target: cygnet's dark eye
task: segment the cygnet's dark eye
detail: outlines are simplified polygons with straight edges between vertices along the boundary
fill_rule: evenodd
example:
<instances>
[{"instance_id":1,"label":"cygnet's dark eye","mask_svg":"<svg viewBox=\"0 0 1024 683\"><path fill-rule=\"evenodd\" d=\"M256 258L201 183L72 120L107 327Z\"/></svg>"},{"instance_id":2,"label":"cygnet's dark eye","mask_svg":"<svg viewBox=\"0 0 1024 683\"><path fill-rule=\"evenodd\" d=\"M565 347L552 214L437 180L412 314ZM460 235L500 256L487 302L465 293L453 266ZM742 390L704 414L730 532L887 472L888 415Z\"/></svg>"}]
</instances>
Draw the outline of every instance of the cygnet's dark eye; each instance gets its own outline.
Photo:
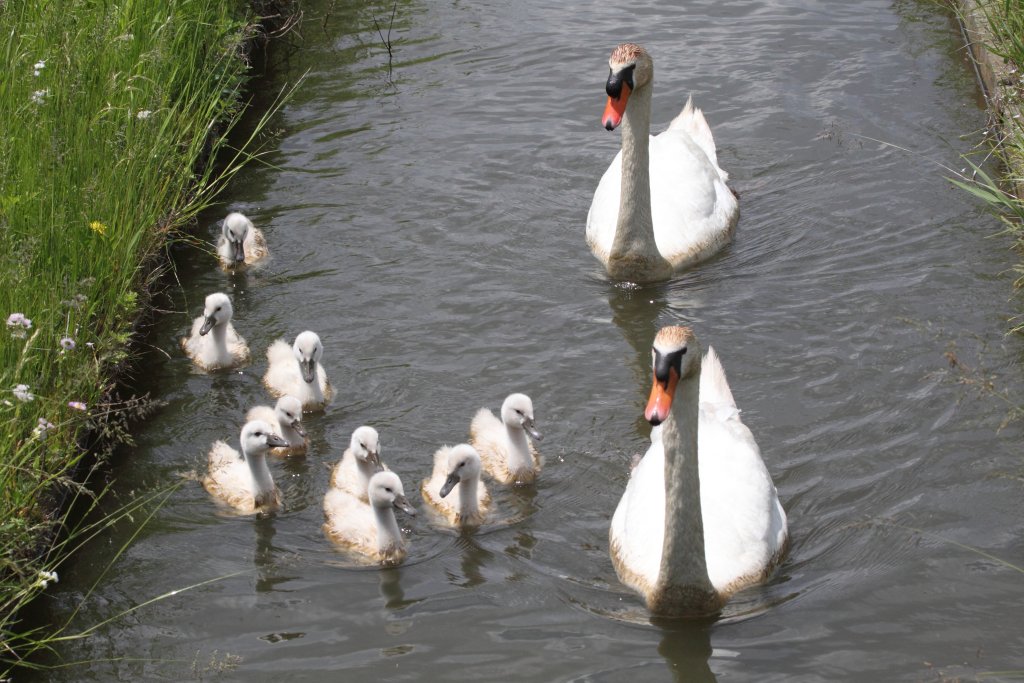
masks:
<instances>
[{"instance_id":1,"label":"cygnet's dark eye","mask_svg":"<svg viewBox=\"0 0 1024 683\"><path fill-rule=\"evenodd\" d=\"M368 450L365 444L361 442L359 442L360 449L361 448L365 450Z\"/></svg>"},{"instance_id":2,"label":"cygnet's dark eye","mask_svg":"<svg viewBox=\"0 0 1024 683\"><path fill-rule=\"evenodd\" d=\"M467 463L465 462L460 462L457 468L462 468Z\"/></svg>"},{"instance_id":3,"label":"cygnet's dark eye","mask_svg":"<svg viewBox=\"0 0 1024 683\"><path fill-rule=\"evenodd\" d=\"M385 491L389 493L393 493L392 488L388 487L385 487Z\"/></svg>"},{"instance_id":4,"label":"cygnet's dark eye","mask_svg":"<svg viewBox=\"0 0 1024 683\"><path fill-rule=\"evenodd\" d=\"M685 355L687 351L687 347L684 346L681 350L680 353L680 355Z\"/></svg>"}]
</instances>

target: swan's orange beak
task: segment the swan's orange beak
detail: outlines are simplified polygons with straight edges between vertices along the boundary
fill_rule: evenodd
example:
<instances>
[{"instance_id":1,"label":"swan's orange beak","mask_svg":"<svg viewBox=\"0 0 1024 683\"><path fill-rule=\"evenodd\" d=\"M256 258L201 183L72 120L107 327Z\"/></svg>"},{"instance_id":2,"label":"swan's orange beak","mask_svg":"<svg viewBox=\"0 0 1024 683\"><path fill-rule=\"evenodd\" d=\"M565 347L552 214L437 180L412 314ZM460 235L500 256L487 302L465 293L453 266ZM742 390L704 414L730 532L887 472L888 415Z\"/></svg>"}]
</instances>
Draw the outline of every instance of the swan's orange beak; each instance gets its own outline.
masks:
<instances>
[{"instance_id":1,"label":"swan's orange beak","mask_svg":"<svg viewBox=\"0 0 1024 683\"><path fill-rule=\"evenodd\" d=\"M673 367L669 372L668 381L663 385L655 376L648 403L644 414L646 419L654 426L661 424L668 417L679 376Z\"/></svg>"},{"instance_id":2,"label":"swan's orange beak","mask_svg":"<svg viewBox=\"0 0 1024 683\"><path fill-rule=\"evenodd\" d=\"M622 82L621 95L617 98L609 96L602 119L603 126L610 131L615 129L621 122L631 90L628 83Z\"/></svg>"}]
</instances>

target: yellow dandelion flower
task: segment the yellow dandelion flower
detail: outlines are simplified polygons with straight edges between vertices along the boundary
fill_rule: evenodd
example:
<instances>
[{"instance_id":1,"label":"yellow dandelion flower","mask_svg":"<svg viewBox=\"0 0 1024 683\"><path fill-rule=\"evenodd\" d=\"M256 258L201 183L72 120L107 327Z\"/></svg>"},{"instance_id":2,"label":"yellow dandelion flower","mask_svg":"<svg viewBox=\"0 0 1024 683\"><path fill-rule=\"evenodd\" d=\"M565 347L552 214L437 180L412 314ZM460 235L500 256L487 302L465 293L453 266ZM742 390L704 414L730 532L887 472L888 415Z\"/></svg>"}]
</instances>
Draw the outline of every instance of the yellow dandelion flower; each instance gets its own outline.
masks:
<instances>
[{"instance_id":1,"label":"yellow dandelion flower","mask_svg":"<svg viewBox=\"0 0 1024 683\"><path fill-rule=\"evenodd\" d=\"M107 227L106 225L99 221L92 221L89 225L90 229L94 232L102 236L105 234Z\"/></svg>"}]
</instances>

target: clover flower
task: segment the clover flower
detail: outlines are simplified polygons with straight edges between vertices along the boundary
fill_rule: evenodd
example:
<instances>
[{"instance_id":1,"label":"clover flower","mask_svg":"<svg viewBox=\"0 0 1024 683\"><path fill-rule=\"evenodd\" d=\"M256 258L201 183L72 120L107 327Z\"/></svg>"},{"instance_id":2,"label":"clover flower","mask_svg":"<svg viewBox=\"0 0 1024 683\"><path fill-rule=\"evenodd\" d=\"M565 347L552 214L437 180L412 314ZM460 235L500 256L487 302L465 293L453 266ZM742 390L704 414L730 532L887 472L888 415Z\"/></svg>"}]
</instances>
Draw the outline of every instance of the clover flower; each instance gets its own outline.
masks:
<instances>
[{"instance_id":1,"label":"clover flower","mask_svg":"<svg viewBox=\"0 0 1024 683\"><path fill-rule=\"evenodd\" d=\"M67 351L73 351L76 347L76 343L72 338L68 337L63 337L59 342L62 349L62 352Z\"/></svg>"},{"instance_id":2,"label":"clover flower","mask_svg":"<svg viewBox=\"0 0 1024 683\"><path fill-rule=\"evenodd\" d=\"M16 328L31 329L32 325L32 321L19 312L10 313L6 321L7 328Z\"/></svg>"},{"instance_id":3,"label":"clover flower","mask_svg":"<svg viewBox=\"0 0 1024 683\"><path fill-rule=\"evenodd\" d=\"M75 401L71 401L67 403L70 408L84 412L87 411L87 405L83 402Z\"/></svg>"},{"instance_id":4,"label":"clover flower","mask_svg":"<svg viewBox=\"0 0 1024 683\"><path fill-rule=\"evenodd\" d=\"M45 418L39 417L37 426L33 429L33 435L41 441L45 441L49 432L53 430L56 427Z\"/></svg>"},{"instance_id":5,"label":"clover flower","mask_svg":"<svg viewBox=\"0 0 1024 683\"><path fill-rule=\"evenodd\" d=\"M12 391L12 392L16 398L23 402L32 402L36 397L31 393L29 385L25 384L17 384Z\"/></svg>"}]
</instances>

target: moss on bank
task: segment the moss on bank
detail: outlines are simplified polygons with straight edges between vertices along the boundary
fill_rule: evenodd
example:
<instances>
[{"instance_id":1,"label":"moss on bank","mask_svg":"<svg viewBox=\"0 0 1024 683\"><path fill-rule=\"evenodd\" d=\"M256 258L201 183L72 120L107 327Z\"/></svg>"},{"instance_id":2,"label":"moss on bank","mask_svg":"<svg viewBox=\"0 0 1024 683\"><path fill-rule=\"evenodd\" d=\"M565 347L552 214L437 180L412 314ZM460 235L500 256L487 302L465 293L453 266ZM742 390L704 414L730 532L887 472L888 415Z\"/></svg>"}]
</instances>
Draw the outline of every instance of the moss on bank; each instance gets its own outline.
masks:
<instances>
[{"instance_id":1,"label":"moss on bank","mask_svg":"<svg viewBox=\"0 0 1024 683\"><path fill-rule=\"evenodd\" d=\"M0 611L0 670L16 666L28 651L45 644L46 633L19 633L18 610L56 579L55 570L71 548L61 513L70 497L80 496L87 435L128 438L114 417L145 409L143 402L113 402L113 378L126 361L145 294L160 270L160 251L177 229L189 224L244 161L241 152L226 152L224 137L240 114L247 67L242 53L255 28L245 0L123 0L114 4L84 0L0 1L0 42L7 64L0 77L0 253L0 395ZM220 152L217 170L206 161Z\"/></svg>"}]
</instances>

